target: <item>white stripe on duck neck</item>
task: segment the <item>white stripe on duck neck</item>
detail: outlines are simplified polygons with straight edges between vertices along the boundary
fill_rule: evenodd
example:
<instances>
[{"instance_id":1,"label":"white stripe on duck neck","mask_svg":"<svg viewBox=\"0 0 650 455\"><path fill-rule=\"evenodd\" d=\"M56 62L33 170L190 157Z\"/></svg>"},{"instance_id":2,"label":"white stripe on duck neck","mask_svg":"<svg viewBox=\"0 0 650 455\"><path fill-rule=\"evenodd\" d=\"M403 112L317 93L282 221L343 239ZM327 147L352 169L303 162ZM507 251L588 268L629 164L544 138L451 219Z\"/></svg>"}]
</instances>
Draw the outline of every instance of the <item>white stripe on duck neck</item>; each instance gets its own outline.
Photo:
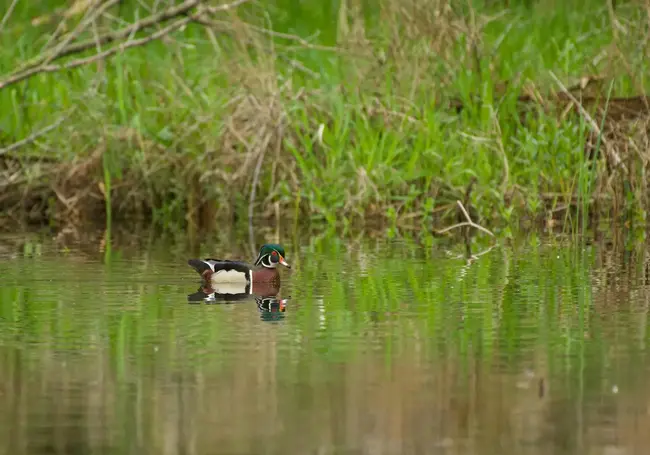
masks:
<instances>
[{"instance_id":1,"label":"white stripe on duck neck","mask_svg":"<svg viewBox=\"0 0 650 455\"><path fill-rule=\"evenodd\" d=\"M278 263L272 263L270 254L268 254L264 256L256 263L260 264L266 268L270 268L273 269L277 267Z\"/></svg>"}]
</instances>

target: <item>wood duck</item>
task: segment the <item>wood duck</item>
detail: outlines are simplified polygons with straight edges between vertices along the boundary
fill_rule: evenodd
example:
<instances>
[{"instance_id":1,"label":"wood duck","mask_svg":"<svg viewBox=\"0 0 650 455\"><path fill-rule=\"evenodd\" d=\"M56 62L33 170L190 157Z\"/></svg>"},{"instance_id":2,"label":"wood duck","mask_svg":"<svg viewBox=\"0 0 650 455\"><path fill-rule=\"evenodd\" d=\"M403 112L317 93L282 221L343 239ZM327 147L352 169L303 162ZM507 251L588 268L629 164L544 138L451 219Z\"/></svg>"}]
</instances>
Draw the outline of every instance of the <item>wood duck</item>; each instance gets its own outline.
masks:
<instances>
[{"instance_id":1,"label":"wood duck","mask_svg":"<svg viewBox=\"0 0 650 455\"><path fill-rule=\"evenodd\" d=\"M219 294L254 294L263 296L276 293L280 286L280 275L277 269L278 263L291 268L284 258L285 254L284 248L277 244L265 244L261 248L253 266L243 262L217 259L188 259L188 264L196 270L213 291Z\"/></svg>"}]
</instances>

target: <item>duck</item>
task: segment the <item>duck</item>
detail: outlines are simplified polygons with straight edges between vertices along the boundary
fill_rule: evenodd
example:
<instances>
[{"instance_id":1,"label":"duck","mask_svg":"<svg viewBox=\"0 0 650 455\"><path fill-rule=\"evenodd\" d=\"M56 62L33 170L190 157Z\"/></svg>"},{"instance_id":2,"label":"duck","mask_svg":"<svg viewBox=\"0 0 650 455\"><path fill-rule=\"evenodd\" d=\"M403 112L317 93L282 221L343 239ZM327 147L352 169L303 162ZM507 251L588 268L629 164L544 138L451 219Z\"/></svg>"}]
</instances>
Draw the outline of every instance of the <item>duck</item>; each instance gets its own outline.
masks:
<instances>
[{"instance_id":1,"label":"duck","mask_svg":"<svg viewBox=\"0 0 650 455\"><path fill-rule=\"evenodd\" d=\"M189 259L188 263L202 278L216 294L254 294L263 296L276 294L280 286L280 275L277 268L279 264L291 269L285 258L285 250L280 244L263 244L253 265L238 261L208 258L204 259Z\"/></svg>"}]
</instances>

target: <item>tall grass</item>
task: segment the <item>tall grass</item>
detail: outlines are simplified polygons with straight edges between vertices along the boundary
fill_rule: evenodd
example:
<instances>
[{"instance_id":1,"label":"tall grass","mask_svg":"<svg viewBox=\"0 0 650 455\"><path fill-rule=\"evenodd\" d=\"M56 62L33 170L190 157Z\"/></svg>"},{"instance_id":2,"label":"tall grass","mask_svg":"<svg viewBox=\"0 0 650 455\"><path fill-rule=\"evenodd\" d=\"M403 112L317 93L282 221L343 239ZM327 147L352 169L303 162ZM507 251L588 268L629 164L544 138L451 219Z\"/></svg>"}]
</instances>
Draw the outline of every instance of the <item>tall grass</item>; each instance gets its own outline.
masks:
<instances>
[{"instance_id":1,"label":"tall grass","mask_svg":"<svg viewBox=\"0 0 650 455\"><path fill-rule=\"evenodd\" d=\"M2 156L4 163L27 178L8 186L15 191L39 188L26 206L49 219L70 220L68 202L74 201L76 218L143 216L163 226L220 226L246 217L251 189L256 185L255 213L264 219L280 218L297 224L321 223L338 228L385 225L429 231L456 215L455 200L464 198L469 181L477 180L467 201L479 221L507 229L529 219L572 217L577 187L583 202L605 195L604 208L611 208L620 186L603 184L613 174L602 166L592 166L599 184L584 188L581 176L590 163L584 152L588 126L580 116L564 115L532 102L525 113L518 98L522 93L547 93L558 89L549 74L551 70L568 85L586 75L603 74L612 82L612 96L636 95L648 80L644 27L648 24L644 8L633 3L620 5L612 15L602 2L513 2L509 5L420 0L364 2L326 1L315 4L283 0L245 5L222 19L222 33L198 24L108 60L66 72L40 75L0 91L0 102L2 141L9 144L56 120L64 111L71 116L61 127L17 153ZM29 20L54 12L66 2L20 2L0 38L0 73L5 74L39 53L58 23L58 18L34 27ZM122 22L135 20L159 2L126 2L110 12ZM632 190L639 213L645 213L642 197L645 178L639 178ZM639 163L634 170L645 176L644 154L625 157ZM118 21L105 19L97 27L116 27Z\"/></svg>"}]
</instances>

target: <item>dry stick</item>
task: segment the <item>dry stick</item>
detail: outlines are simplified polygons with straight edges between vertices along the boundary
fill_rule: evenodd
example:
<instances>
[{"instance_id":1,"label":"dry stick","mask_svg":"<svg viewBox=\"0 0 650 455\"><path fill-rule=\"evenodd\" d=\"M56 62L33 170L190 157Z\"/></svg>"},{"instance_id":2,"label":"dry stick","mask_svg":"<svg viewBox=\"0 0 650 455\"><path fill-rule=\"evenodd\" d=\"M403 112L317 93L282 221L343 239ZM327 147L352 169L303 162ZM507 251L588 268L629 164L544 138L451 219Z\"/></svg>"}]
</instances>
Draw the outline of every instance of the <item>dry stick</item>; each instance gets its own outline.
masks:
<instances>
[{"instance_id":1,"label":"dry stick","mask_svg":"<svg viewBox=\"0 0 650 455\"><path fill-rule=\"evenodd\" d=\"M549 71L551 76L559 86L564 94L576 105L582 115L590 125L596 134L600 136L605 152L611 157L615 167L620 165L627 174L627 168L621 159L619 155L613 148L609 147L609 144L597 123L589 114L582 105L566 88L553 72Z\"/></svg>"},{"instance_id":2,"label":"dry stick","mask_svg":"<svg viewBox=\"0 0 650 455\"><path fill-rule=\"evenodd\" d=\"M192 0L140 21L115 33L100 36L98 39L92 39L72 45L62 49L51 58L47 56L39 57L37 62L19 70L0 82L0 89L19 82L40 73L56 72L65 69L70 69L100 60L129 48L143 45L149 42L160 38L192 21L206 11L213 13L224 11L234 8L251 0L237 0L231 3L209 8L203 8L198 12L176 21L161 30L140 39L121 44L105 51L88 57L74 60L62 65L49 65L47 62L69 55L87 50L97 45L123 38L133 34L141 29L155 24L187 13L187 11L200 4L200 0Z\"/></svg>"},{"instance_id":3,"label":"dry stick","mask_svg":"<svg viewBox=\"0 0 650 455\"><path fill-rule=\"evenodd\" d=\"M460 227L469 226L477 229L493 237L496 237L492 232L485 228L473 222L471 218L460 200L455 201L459 207L464 215L467 221L450 226L441 230L436 231L437 234L442 234L446 232Z\"/></svg>"}]
</instances>

